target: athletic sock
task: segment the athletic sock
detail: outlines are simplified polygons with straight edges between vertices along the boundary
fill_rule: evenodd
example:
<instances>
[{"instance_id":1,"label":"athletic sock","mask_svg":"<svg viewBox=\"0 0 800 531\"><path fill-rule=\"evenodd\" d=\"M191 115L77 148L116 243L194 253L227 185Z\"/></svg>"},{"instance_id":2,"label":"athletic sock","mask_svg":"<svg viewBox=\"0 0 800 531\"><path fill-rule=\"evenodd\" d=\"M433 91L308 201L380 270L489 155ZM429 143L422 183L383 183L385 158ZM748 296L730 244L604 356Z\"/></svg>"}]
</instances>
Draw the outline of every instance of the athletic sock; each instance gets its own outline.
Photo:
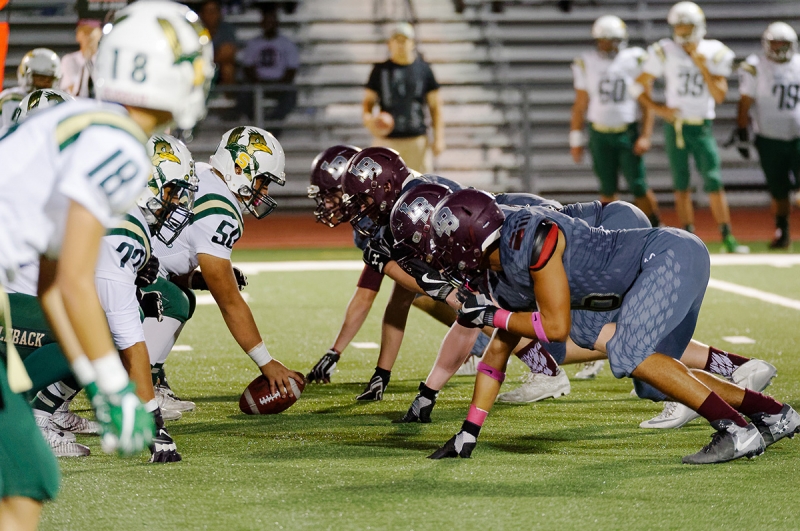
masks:
<instances>
[{"instance_id":1,"label":"athletic sock","mask_svg":"<svg viewBox=\"0 0 800 531\"><path fill-rule=\"evenodd\" d=\"M152 383L154 387L157 385L162 370L163 364L158 363L151 365L151 373Z\"/></svg>"},{"instance_id":2,"label":"athletic sock","mask_svg":"<svg viewBox=\"0 0 800 531\"><path fill-rule=\"evenodd\" d=\"M753 391L749 389L745 389L745 394L741 404L738 409L739 412L747 416L751 416L757 413L766 413L770 415L779 414L783 407L783 404L768 396L758 392Z\"/></svg>"},{"instance_id":3,"label":"athletic sock","mask_svg":"<svg viewBox=\"0 0 800 531\"><path fill-rule=\"evenodd\" d=\"M723 400L720 396L712 391L701 406L696 410L698 414L704 417L710 422L722 419L727 419L732 421L741 427L746 427L748 423L738 412Z\"/></svg>"},{"instance_id":4,"label":"athletic sock","mask_svg":"<svg viewBox=\"0 0 800 531\"><path fill-rule=\"evenodd\" d=\"M719 226L720 232L722 236L723 239L727 237L732 234L730 223L721 223Z\"/></svg>"},{"instance_id":5,"label":"athletic sock","mask_svg":"<svg viewBox=\"0 0 800 531\"><path fill-rule=\"evenodd\" d=\"M65 380L52 384L37 394L31 404L32 408L52 415L57 409L76 395L81 388L75 379L71 379Z\"/></svg>"},{"instance_id":6,"label":"athletic sock","mask_svg":"<svg viewBox=\"0 0 800 531\"><path fill-rule=\"evenodd\" d=\"M695 232L695 229L694 224L688 224L684 226L684 230L688 232L693 233Z\"/></svg>"},{"instance_id":7,"label":"athletic sock","mask_svg":"<svg viewBox=\"0 0 800 531\"><path fill-rule=\"evenodd\" d=\"M547 351L537 339L528 344L516 354L522 362L526 364L534 374L543 374L549 376L555 376L558 370L558 365L554 358Z\"/></svg>"},{"instance_id":8,"label":"athletic sock","mask_svg":"<svg viewBox=\"0 0 800 531\"><path fill-rule=\"evenodd\" d=\"M154 319L145 319L142 325L145 335L146 344L150 357L150 361L151 365L158 363L164 363L176 341L184 325L180 320L164 316L161 322Z\"/></svg>"},{"instance_id":9,"label":"athletic sock","mask_svg":"<svg viewBox=\"0 0 800 531\"><path fill-rule=\"evenodd\" d=\"M789 220L788 216L784 215L776 215L776 228L782 232L782 236L788 234Z\"/></svg>"},{"instance_id":10,"label":"athletic sock","mask_svg":"<svg viewBox=\"0 0 800 531\"><path fill-rule=\"evenodd\" d=\"M744 357L718 349L710 345L707 361L704 370L724 377L729 377L742 365L751 359Z\"/></svg>"},{"instance_id":11,"label":"athletic sock","mask_svg":"<svg viewBox=\"0 0 800 531\"><path fill-rule=\"evenodd\" d=\"M429 387L423 382L421 382L418 389L421 396L431 401L435 401L438 395L439 390L434 390Z\"/></svg>"}]
</instances>

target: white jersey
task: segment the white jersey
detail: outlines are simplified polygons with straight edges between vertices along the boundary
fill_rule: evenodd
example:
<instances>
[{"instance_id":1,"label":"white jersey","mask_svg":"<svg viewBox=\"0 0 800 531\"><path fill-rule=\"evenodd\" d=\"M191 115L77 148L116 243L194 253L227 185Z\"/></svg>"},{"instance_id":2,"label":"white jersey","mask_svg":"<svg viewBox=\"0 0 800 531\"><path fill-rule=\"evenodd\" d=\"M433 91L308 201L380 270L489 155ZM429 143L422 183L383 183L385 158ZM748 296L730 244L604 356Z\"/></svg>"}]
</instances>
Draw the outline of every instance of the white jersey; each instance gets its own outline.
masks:
<instances>
[{"instance_id":1,"label":"white jersey","mask_svg":"<svg viewBox=\"0 0 800 531\"><path fill-rule=\"evenodd\" d=\"M198 265L197 254L205 254L229 260L233 246L240 237L243 231L242 213L237 200L220 177L213 172L210 165L203 163L196 163L196 172L198 179L198 190L195 195L192 221L182 231L170 248L158 240L153 240L153 251L160 263L160 274L165 277L169 275L184 275L194 270Z\"/></svg>"},{"instance_id":2,"label":"white jersey","mask_svg":"<svg viewBox=\"0 0 800 531\"><path fill-rule=\"evenodd\" d=\"M617 127L632 123L637 119L637 103L628 92L628 88L641 72L641 68L648 55L642 48L633 47L621 50L612 58L596 50L587 51L574 60L572 67L575 89L589 92L589 103L587 117L590 122L609 127Z\"/></svg>"},{"instance_id":3,"label":"white jersey","mask_svg":"<svg viewBox=\"0 0 800 531\"><path fill-rule=\"evenodd\" d=\"M800 54L794 54L790 60L784 63L779 63L769 60L761 54L752 54L739 67L740 80L739 89L740 94L752 98L754 102L751 108L754 129L760 136L780 140L792 140L800 137Z\"/></svg>"},{"instance_id":4,"label":"white jersey","mask_svg":"<svg viewBox=\"0 0 800 531\"><path fill-rule=\"evenodd\" d=\"M142 213L138 206L134 206L119 220L115 227L111 228L102 239L96 270L96 277L134 285L138 272L147 262L151 255L151 243L149 229Z\"/></svg>"},{"instance_id":5,"label":"white jersey","mask_svg":"<svg viewBox=\"0 0 800 531\"><path fill-rule=\"evenodd\" d=\"M15 276L13 281L9 282L5 289L7 293L15 293L33 296L38 296L39 261L37 259L35 262L24 265L20 267Z\"/></svg>"},{"instance_id":6,"label":"white jersey","mask_svg":"<svg viewBox=\"0 0 800 531\"><path fill-rule=\"evenodd\" d=\"M699 120L715 118L715 102L709 91L702 73L682 46L669 39L662 39L648 48L648 56L643 66L643 71L657 78L664 77L666 88L666 106L679 110L682 118ZM731 75L734 52L718 40L701 40L697 47L698 52L705 57L707 67L711 75L727 77Z\"/></svg>"},{"instance_id":7,"label":"white jersey","mask_svg":"<svg viewBox=\"0 0 800 531\"><path fill-rule=\"evenodd\" d=\"M19 87L14 87L0 91L0 128L6 129L12 125L12 120L14 112L18 107L20 102L28 95L28 92Z\"/></svg>"},{"instance_id":8,"label":"white jersey","mask_svg":"<svg viewBox=\"0 0 800 531\"><path fill-rule=\"evenodd\" d=\"M134 202L144 189L152 168L144 148L147 137L138 125L132 121L123 107L90 100L77 100L64 103L32 116L22 124L11 128L0 140L0 158L3 162L3 170L0 174L0 281L5 285L22 264L33 263L41 254L54 259L58 257L63 239L69 205L73 201L85 208L105 227L113 228L119 218Z\"/></svg>"}]
</instances>

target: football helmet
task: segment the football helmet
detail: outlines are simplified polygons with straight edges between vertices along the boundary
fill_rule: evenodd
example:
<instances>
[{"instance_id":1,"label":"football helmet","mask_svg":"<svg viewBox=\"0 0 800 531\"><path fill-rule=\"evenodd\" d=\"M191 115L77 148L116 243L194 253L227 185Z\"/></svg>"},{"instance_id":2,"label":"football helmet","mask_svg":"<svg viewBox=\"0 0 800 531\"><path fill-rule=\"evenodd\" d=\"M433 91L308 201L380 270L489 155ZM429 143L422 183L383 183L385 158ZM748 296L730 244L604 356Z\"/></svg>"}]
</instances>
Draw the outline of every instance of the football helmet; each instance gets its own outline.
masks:
<instances>
[{"instance_id":1,"label":"football helmet","mask_svg":"<svg viewBox=\"0 0 800 531\"><path fill-rule=\"evenodd\" d=\"M315 200L316 206L314 213L316 220L330 227L334 227L345 221L347 217L342 206L342 197L341 182L342 176L348 165L348 161L361 150L356 147L348 145L337 145L327 149L319 154L312 163L310 182L308 189L308 197Z\"/></svg>"},{"instance_id":2,"label":"football helmet","mask_svg":"<svg viewBox=\"0 0 800 531\"><path fill-rule=\"evenodd\" d=\"M798 39L797 34L791 26L783 22L774 22L768 26L762 36L762 48L767 58L775 62L788 62L797 51L798 45ZM778 44L778 46L773 47L773 44Z\"/></svg>"},{"instance_id":3,"label":"football helmet","mask_svg":"<svg viewBox=\"0 0 800 531\"><path fill-rule=\"evenodd\" d=\"M610 15L606 15L598 18L594 23L592 27L592 38L596 40L601 39L620 41L620 43L626 42L628 39L627 27L623 20L616 16Z\"/></svg>"},{"instance_id":4,"label":"football helmet","mask_svg":"<svg viewBox=\"0 0 800 531\"><path fill-rule=\"evenodd\" d=\"M431 237L433 257L438 266L453 280L458 283L465 283L483 273L485 269L484 254L491 245L498 241L505 216L491 194L476 189L466 189L452 193L441 200L433 213L430 221L432 229Z\"/></svg>"},{"instance_id":5,"label":"football helmet","mask_svg":"<svg viewBox=\"0 0 800 531\"><path fill-rule=\"evenodd\" d=\"M209 164L221 174L228 187L236 196L244 211L248 212L258 219L262 219L274 210L278 204L268 194L268 187L271 181L281 186L285 185L285 156L282 146L272 134L254 126L240 126L225 132L215 152L210 158Z\"/></svg>"},{"instance_id":6,"label":"football helmet","mask_svg":"<svg viewBox=\"0 0 800 531\"><path fill-rule=\"evenodd\" d=\"M396 202L391 212L390 219L390 227L395 241L393 246L404 254L423 259L427 262L431 261L430 241L431 225L431 215L440 201L451 192L450 188L441 184L431 183L423 183L412 188L402 195Z\"/></svg>"},{"instance_id":7,"label":"football helmet","mask_svg":"<svg viewBox=\"0 0 800 531\"><path fill-rule=\"evenodd\" d=\"M363 150L351 158L342 180L342 202L350 216L350 222L357 231L364 236L370 236L369 231L365 231L361 223L362 219L368 217L376 223L371 227L375 228L388 225L391 210L400 194L404 183L412 174L399 154L394 150L383 147L371 147Z\"/></svg>"},{"instance_id":8,"label":"football helmet","mask_svg":"<svg viewBox=\"0 0 800 531\"><path fill-rule=\"evenodd\" d=\"M169 247L191 220L195 194L198 188L198 184L193 157L187 147L177 138L164 134L156 134L147 141L146 150L151 159L153 169L147 187L137 201L153 234Z\"/></svg>"},{"instance_id":9,"label":"football helmet","mask_svg":"<svg viewBox=\"0 0 800 531\"><path fill-rule=\"evenodd\" d=\"M104 35L99 44L94 74L95 91L98 99L150 109L170 112L175 123L180 129L191 129L205 114L205 88L214 71L207 59L211 53L208 42L208 35L198 31L199 22L191 22L197 15L183 6L164 0L150 0L143 2L137 2L117 12L113 21L103 28Z\"/></svg>"},{"instance_id":10,"label":"football helmet","mask_svg":"<svg viewBox=\"0 0 800 531\"><path fill-rule=\"evenodd\" d=\"M18 67L17 72L17 79L19 87L28 92L40 88L53 88L57 86L62 74L61 71L61 61L58 55L54 51L47 48L35 48L25 54ZM33 76L39 76L53 78L48 86L35 86Z\"/></svg>"},{"instance_id":11,"label":"football helmet","mask_svg":"<svg viewBox=\"0 0 800 531\"><path fill-rule=\"evenodd\" d=\"M52 89L38 89L27 95L20 103L17 109L14 110L12 117L12 123L21 123L26 117L58 104L75 99L73 96L60 90Z\"/></svg>"},{"instance_id":12,"label":"football helmet","mask_svg":"<svg viewBox=\"0 0 800 531\"><path fill-rule=\"evenodd\" d=\"M687 1L683 1L674 5L670 10L667 18L669 25L673 27L673 40L678 44L696 43L701 41L706 34L706 21L704 13L700 7L693 2ZM678 25L689 25L693 26L692 32L686 36L679 36L674 33L674 27Z\"/></svg>"}]
</instances>

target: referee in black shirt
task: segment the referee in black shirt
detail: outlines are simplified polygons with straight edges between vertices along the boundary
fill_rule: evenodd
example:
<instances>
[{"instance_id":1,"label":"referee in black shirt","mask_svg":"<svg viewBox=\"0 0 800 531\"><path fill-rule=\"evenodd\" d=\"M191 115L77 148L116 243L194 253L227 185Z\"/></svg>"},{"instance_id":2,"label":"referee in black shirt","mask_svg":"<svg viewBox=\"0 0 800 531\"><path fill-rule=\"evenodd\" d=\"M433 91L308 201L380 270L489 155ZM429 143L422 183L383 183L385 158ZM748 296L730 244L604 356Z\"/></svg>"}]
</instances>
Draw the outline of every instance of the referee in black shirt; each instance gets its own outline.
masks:
<instances>
[{"instance_id":1,"label":"referee in black shirt","mask_svg":"<svg viewBox=\"0 0 800 531\"><path fill-rule=\"evenodd\" d=\"M432 171L429 146L437 156L445 149L444 128L441 112L441 101L438 90L439 86L428 63L421 59L416 53L414 28L409 24L404 22L395 26L388 41L390 59L374 66L366 85L363 103L363 122L374 138L373 145L389 147L398 151L408 167L424 174ZM432 145L428 139L424 110L426 104L430 111L433 139ZM380 112L373 113L377 104Z\"/></svg>"}]
</instances>

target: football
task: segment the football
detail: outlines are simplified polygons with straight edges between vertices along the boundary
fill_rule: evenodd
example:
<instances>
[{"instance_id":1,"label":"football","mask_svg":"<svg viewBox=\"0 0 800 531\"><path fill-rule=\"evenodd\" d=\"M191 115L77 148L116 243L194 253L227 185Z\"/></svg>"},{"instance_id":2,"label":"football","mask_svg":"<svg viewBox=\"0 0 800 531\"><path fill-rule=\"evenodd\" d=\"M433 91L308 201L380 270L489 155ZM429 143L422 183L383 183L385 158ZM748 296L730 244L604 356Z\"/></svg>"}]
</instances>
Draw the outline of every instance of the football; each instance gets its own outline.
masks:
<instances>
[{"instance_id":1,"label":"football","mask_svg":"<svg viewBox=\"0 0 800 531\"><path fill-rule=\"evenodd\" d=\"M240 397L239 404L240 410L244 413L250 415L266 415L279 413L287 409L293 405L301 395L305 386L304 382L299 384L294 380L290 378L290 383L294 397L288 395L283 399L279 393L270 394L269 383L263 375L260 375L248 385Z\"/></svg>"}]
</instances>

